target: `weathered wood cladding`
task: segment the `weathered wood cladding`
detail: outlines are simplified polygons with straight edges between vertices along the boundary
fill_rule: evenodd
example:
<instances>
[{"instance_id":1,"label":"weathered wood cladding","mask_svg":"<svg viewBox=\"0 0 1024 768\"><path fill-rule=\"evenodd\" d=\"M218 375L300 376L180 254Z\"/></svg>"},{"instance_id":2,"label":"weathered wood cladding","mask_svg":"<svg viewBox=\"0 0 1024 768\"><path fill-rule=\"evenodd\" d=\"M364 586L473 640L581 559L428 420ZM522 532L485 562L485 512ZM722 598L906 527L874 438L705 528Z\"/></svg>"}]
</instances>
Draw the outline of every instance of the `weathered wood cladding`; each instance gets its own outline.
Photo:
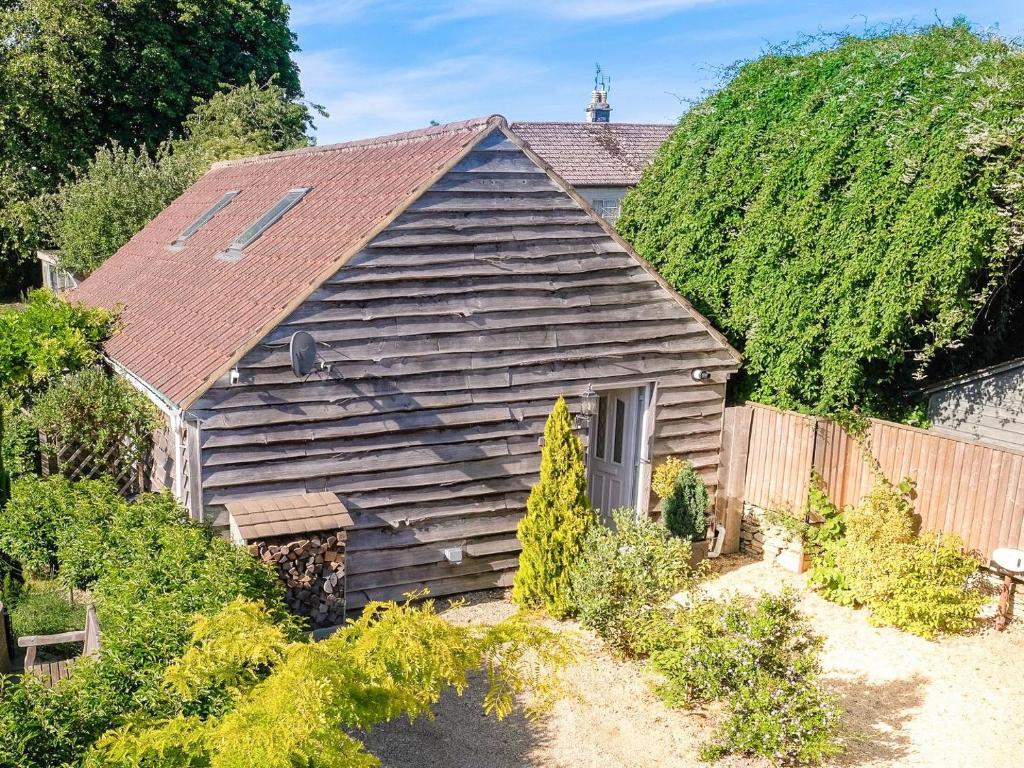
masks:
<instances>
[{"instance_id":1,"label":"weathered wood cladding","mask_svg":"<svg viewBox=\"0 0 1024 768\"><path fill-rule=\"evenodd\" d=\"M437 596L510 583L519 547L514 531L539 468L538 438L554 400L563 393L574 411L588 382L598 390L655 384L653 457L678 454L692 461L715 490L726 375L737 367L734 357L568 195L500 132L494 132L238 362L239 382L220 381L190 410L202 420L203 493L210 520L232 498L255 494L329 490L341 495L355 522L348 540L349 607L427 587ZM300 328L312 332L331 371L296 380L289 367L288 340ZM450 546L463 546L463 564L448 564L441 550ZM713 381L699 384L689 375L696 366L712 371Z\"/></svg>"}]
</instances>

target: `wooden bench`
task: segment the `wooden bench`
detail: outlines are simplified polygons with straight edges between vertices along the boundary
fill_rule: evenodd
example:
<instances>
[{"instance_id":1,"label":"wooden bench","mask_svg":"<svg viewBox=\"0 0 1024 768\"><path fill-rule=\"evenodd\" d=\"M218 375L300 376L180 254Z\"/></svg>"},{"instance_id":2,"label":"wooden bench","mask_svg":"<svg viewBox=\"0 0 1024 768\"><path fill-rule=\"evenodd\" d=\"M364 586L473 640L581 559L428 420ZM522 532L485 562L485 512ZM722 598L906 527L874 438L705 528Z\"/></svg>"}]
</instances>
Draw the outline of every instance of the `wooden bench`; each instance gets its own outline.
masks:
<instances>
[{"instance_id":1,"label":"wooden bench","mask_svg":"<svg viewBox=\"0 0 1024 768\"><path fill-rule=\"evenodd\" d=\"M27 649L24 661L24 672L35 674L42 678L46 686L50 687L71 674L75 659L52 662L36 662L37 652L40 647L72 642L83 642L82 657L97 657L100 648L99 625L94 606L91 604L86 607L86 629L51 635L24 636L18 639L17 645Z\"/></svg>"}]
</instances>

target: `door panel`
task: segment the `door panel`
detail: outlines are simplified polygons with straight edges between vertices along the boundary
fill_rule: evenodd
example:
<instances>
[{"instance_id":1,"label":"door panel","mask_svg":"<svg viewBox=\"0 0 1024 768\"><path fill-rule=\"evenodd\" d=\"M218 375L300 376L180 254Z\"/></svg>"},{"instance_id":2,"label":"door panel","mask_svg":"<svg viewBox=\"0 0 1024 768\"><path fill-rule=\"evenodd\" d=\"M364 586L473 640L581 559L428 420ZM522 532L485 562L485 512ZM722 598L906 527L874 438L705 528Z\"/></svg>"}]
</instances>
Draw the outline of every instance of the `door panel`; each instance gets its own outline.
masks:
<instances>
[{"instance_id":1,"label":"door panel","mask_svg":"<svg viewBox=\"0 0 1024 768\"><path fill-rule=\"evenodd\" d=\"M639 463L639 451L641 412L644 405L644 388L630 388L599 393L597 412L591 425L588 461L588 480L591 502L604 521L610 522L610 512L619 507L633 507L635 503Z\"/></svg>"}]
</instances>

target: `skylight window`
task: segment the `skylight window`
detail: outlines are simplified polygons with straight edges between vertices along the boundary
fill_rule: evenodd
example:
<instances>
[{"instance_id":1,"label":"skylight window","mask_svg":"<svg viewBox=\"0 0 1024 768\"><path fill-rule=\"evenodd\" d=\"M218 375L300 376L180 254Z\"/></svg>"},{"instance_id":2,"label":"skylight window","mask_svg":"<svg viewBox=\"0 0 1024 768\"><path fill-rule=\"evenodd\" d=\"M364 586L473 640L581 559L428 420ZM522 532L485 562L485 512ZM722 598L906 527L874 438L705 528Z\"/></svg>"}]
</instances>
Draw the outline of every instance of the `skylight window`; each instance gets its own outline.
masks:
<instances>
[{"instance_id":1,"label":"skylight window","mask_svg":"<svg viewBox=\"0 0 1024 768\"><path fill-rule=\"evenodd\" d=\"M180 248L184 246L185 242L204 226L221 210L225 207L239 194L238 190L225 192L218 201L193 222L175 238L171 245L175 248Z\"/></svg>"},{"instance_id":2,"label":"skylight window","mask_svg":"<svg viewBox=\"0 0 1024 768\"><path fill-rule=\"evenodd\" d=\"M229 261L238 261L243 255L244 249L257 239L289 210L302 200L311 189L309 186L291 189L285 196L254 223L240 234L229 246L227 250L218 255L219 259Z\"/></svg>"}]
</instances>

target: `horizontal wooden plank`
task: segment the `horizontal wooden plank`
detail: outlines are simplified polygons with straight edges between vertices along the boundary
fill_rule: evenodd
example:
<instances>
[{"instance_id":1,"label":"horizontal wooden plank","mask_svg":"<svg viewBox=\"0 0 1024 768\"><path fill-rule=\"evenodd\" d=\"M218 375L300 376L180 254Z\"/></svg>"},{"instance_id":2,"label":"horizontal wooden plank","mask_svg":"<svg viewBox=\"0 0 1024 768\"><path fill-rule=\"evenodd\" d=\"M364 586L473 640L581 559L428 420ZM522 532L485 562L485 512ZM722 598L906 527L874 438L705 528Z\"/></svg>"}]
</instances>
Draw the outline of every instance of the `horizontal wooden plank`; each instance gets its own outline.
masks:
<instances>
[{"instance_id":1,"label":"horizontal wooden plank","mask_svg":"<svg viewBox=\"0 0 1024 768\"><path fill-rule=\"evenodd\" d=\"M593 224L593 219L578 206L570 209L542 210L513 210L497 208L491 208L484 210L466 210L457 212L417 211L403 213L388 227L388 232L442 230L449 232L457 232L485 228L503 228L564 225L571 226ZM387 243L387 239L375 241L376 243Z\"/></svg>"},{"instance_id":2,"label":"horizontal wooden plank","mask_svg":"<svg viewBox=\"0 0 1024 768\"><path fill-rule=\"evenodd\" d=\"M512 192L542 192L557 191L564 194L554 182L545 174L539 174L531 172L517 175L505 173L497 174L488 174L477 169L473 172L452 171L433 184L430 191L437 192L453 191L474 192L486 192L497 194Z\"/></svg>"},{"instance_id":3,"label":"horizontal wooden plank","mask_svg":"<svg viewBox=\"0 0 1024 768\"><path fill-rule=\"evenodd\" d=\"M247 444L241 447L214 448L204 451L203 466L210 467L299 459L320 456L370 455L395 449L438 446L525 436L533 439L543 432L544 418L489 425L426 430L393 434L385 432L361 437L322 440L316 439L291 443L284 442L267 445Z\"/></svg>"},{"instance_id":4,"label":"horizontal wooden plank","mask_svg":"<svg viewBox=\"0 0 1024 768\"><path fill-rule=\"evenodd\" d=\"M458 565L443 560L437 563L409 566L401 568L348 575L346 588L350 591L362 591L420 583L430 583L437 580L463 577L476 574L515 569L518 565L518 557L510 557L506 555L495 558L466 558Z\"/></svg>"},{"instance_id":5,"label":"horizontal wooden plank","mask_svg":"<svg viewBox=\"0 0 1024 768\"><path fill-rule=\"evenodd\" d=\"M668 355L690 352L724 352L715 340L692 325L685 325L672 321L650 322L650 336L645 336L644 329L625 325L570 326L567 330L554 329L497 331L489 334L454 334L447 336L389 339L367 343L339 342L321 348L320 356L337 375L348 378L372 376L377 369L414 373L461 370L472 368L488 368L551 362L570 359L663 354ZM239 365L240 374L247 375L249 369L290 366L288 348L256 349ZM733 359L725 352L725 361Z\"/></svg>"},{"instance_id":6,"label":"horizontal wooden plank","mask_svg":"<svg viewBox=\"0 0 1024 768\"><path fill-rule=\"evenodd\" d=\"M511 587L515 571L487 573L470 576L404 585L373 591L369 594L359 591L348 593L347 608L351 610L357 610L365 606L370 600L387 601L403 601L407 594L427 592L426 598L439 598L452 595L458 595L481 590Z\"/></svg>"},{"instance_id":7,"label":"horizontal wooden plank","mask_svg":"<svg viewBox=\"0 0 1024 768\"><path fill-rule=\"evenodd\" d=\"M579 210L579 206L572 200L563 194L549 190L530 193L514 192L502 194L491 191L484 192L456 191L432 191L423 195L409 207L408 211L454 212L459 211L475 211L558 210Z\"/></svg>"},{"instance_id":8,"label":"horizontal wooden plank","mask_svg":"<svg viewBox=\"0 0 1024 768\"><path fill-rule=\"evenodd\" d=\"M352 532L347 545L347 550L352 552L370 550L399 548L430 543L456 543L476 537L515 533L522 514L517 511L490 515L478 515L434 522L422 526L393 529L369 529Z\"/></svg>"},{"instance_id":9,"label":"horizontal wooden plank","mask_svg":"<svg viewBox=\"0 0 1024 768\"><path fill-rule=\"evenodd\" d=\"M508 173L543 176L543 171L522 153L491 153L471 152L450 170L454 173L481 173L485 174Z\"/></svg>"},{"instance_id":10,"label":"horizontal wooden plank","mask_svg":"<svg viewBox=\"0 0 1024 768\"><path fill-rule=\"evenodd\" d=\"M385 319L403 319L425 316L467 318L495 313L553 311L583 307L595 309L659 303L665 298L663 292L653 286L629 292L622 291L620 287L611 286L589 291L563 291L553 295L521 294L514 291L499 291L482 295L466 294L450 295L446 294L421 296L407 299L386 298L367 301L345 302L310 302L303 305L283 322L281 328L315 331L316 324L352 321L371 321Z\"/></svg>"},{"instance_id":11,"label":"horizontal wooden plank","mask_svg":"<svg viewBox=\"0 0 1024 768\"><path fill-rule=\"evenodd\" d=\"M535 439L515 440L506 438L487 442L465 441L460 443L390 450L369 456L332 456L238 465L204 467L203 486L210 488L262 482L321 477L354 477L364 473L382 474L389 471L419 470L427 467L451 465L463 466L467 462L488 459L515 457L540 453Z\"/></svg>"},{"instance_id":12,"label":"horizontal wooden plank","mask_svg":"<svg viewBox=\"0 0 1024 768\"><path fill-rule=\"evenodd\" d=\"M314 291L309 300L313 302L336 302L341 303L433 297L445 295L464 295L489 292L516 292L520 295L544 296L552 294L563 294L585 289L624 290L629 286L639 286L646 290L654 290L658 285L657 281L643 270L630 270L626 276L615 269L586 275L556 274L537 277L525 275L511 277L490 275L440 279L432 281L406 281L395 284L346 285L342 291L339 284L325 284Z\"/></svg>"},{"instance_id":13,"label":"horizontal wooden plank","mask_svg":"<svg viewBox=\"0 0 1024 768\"><path fill-rule=\"evenodd\" d=\"M426 229L395 231L385 231L374 240L374 244L394 247L401 246L417 246L430 245L441 246L457 243L494 243L508 240L523 241L551 239L592 238L603 232L597 223L590 219L577 224L527 225L512 227L486 226L468 228L458 231Z\"/></svg>"}]
</instances>

